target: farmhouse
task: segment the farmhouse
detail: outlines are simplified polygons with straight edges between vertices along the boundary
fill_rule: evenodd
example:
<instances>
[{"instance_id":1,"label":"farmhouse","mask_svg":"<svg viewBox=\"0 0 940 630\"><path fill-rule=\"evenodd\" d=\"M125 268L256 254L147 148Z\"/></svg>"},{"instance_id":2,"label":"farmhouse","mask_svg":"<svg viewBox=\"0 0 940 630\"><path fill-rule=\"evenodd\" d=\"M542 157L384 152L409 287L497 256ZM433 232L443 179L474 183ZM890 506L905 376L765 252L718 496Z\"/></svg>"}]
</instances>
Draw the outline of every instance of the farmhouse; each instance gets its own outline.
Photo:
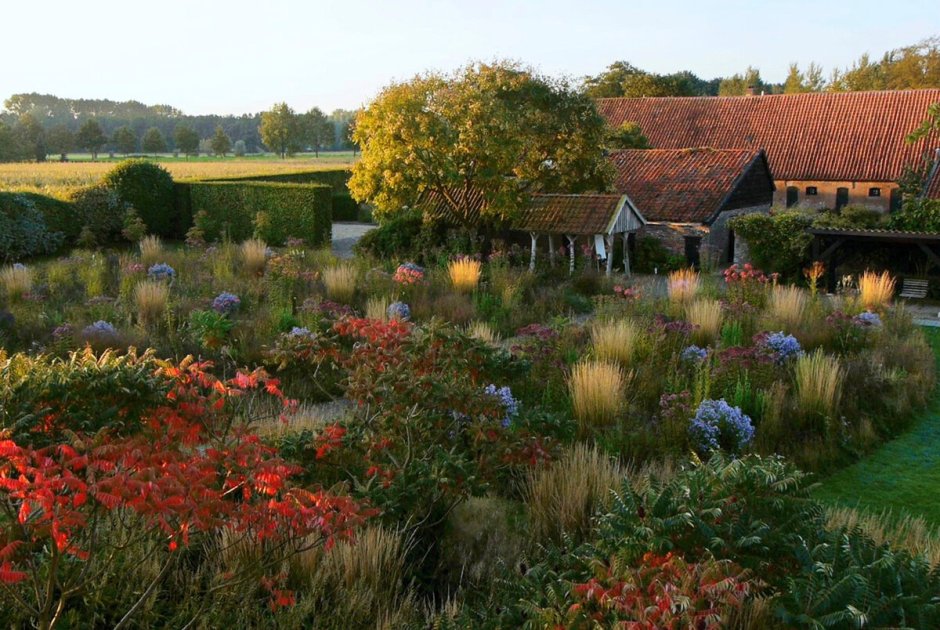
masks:
<instances>
[{"instance_id":1,"label":"farmhouse","mask_svg":"<svg viewBox=\"0 0 940 630\"><path fill-rule=\"evenodd\" d=\"M728 220L735 216L753 212L765 212L770 209L774 193L774 185L766 155L762 150L697 148L693 149L675 149L627 150L612 152L609 157L616 170L613 186L616 192L625 195L647 222L638 234L658 237L672 252L685 255L689 264L698 264L702 254L706 253L721 262L733 262L742 256L741 246L736 247L733 231L728 229Z\"/></svg>"},{"instance_id":2,"label":"farmhouse","mask_svg":"<svg viewBox=\"0 0 940 630\"><path fill-rule=\"evenodd\" d=\"M940 101L940 89L878 92L816 93L729 97L599 98L598 109L613 128L625 122L636 122L655 149L678 149L690 147L712 147L718 149L764 149L775 183L774 205L837 209L850 204L886 211L900 206L897 182L907 167L918 167L940 144L939 134L909 145L904 138L925 119L929 105Z\"/></svg>"}]
</instances>

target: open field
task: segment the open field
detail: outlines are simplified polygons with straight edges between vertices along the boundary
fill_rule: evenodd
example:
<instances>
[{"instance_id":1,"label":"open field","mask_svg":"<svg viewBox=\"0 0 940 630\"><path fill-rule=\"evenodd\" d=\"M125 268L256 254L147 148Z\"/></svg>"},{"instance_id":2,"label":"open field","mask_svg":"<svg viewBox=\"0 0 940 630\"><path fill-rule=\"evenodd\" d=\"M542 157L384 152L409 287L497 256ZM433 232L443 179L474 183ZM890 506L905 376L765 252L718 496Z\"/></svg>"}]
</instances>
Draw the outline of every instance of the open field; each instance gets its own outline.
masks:
<instances>
[{"instance_id":1,"label":"open field","mask_svg":"<svg viewBox=\"0 0 940 630\"><path fill-rule=\"evenodd\" d=\"M272 155L238 158L174 158L170 156L162 156L156 160L169 171L175 180L239 177L250 175L267 175L304 170L334 168L352 164L354 160L351 152L321 153L321 158L315 158L312 154L280 159ZM7 190L38 193L63 198L76 189L95 183L120 160L101 159L97 162L85 161L30 163L0 163L0 190Z\"/></svg>"},{"instance_id":2,"label":"open field","mask_svg":"<svg viewBox=\"0 0 940 630\"><path fill-rule=\"evenodd\" d=\"M913 427L907 432L886 444L870 456L824 480L816 494L820 499L849 507L859 507L878 512L888 510L897 515L907 514L924 517L935 525L940 524L940 506L936 493L940 485L940 389L934 391L928 407L921 413ZM930 327L924 331L940 363L940 331Z\"/></svg>"}]
</instances>

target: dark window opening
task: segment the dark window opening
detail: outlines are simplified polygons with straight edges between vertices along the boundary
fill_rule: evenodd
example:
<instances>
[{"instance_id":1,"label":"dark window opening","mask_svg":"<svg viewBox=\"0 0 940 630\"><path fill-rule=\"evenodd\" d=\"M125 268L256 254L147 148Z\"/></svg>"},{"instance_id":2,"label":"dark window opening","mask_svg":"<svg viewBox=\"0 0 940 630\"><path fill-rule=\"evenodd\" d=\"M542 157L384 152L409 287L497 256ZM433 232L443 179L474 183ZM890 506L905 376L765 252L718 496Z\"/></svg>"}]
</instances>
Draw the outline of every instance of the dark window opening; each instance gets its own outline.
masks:
<instances>
[{"instance_id":1,"label":"dark window opening","mask_svg":"<svg viewBox=\"0 0 940 630\"><path fill-rule=\"evenodd\" d=\"M700 236L684 236L684 245L686 261L689 266L697 269L700 265L700 248L702 237Z\"/></svg>"},{"instance_id":2,"label":"dark window opening","mask_svg":"<svg viewBox=\"0 0 940 630\"><path fill-rule=\"evenodd\" d=\"M871 187L868 192L868 196L871 197L880 197L881 195L881 189L878 187Z\"/></svg>"},{"instance_id":3,"label":"dark window opening","mask_svg":"<svg viewBox=\"0 0 940 630\"><path fill-rule=\"evenodd\" d=\"M817 187L813 186L810 186L806 188L806 195L809 196L815 196L818 194Z\"/></svg>"},{"instance_id":4,"label":"dark window opening","mask_svg":"<svg viewBox=\"0 0 940 630\"><path fill-rule=\"evenodd\" d=\"M890 211L893 212L899 211L901 208L903 199L899 188L893 188L890 192Z\"/></svg>"},{"instance_id":5,"label":"dark window opening","mask_svg":"<svg viewBox=\"0 0 940 630\"><path fill-rule=\"evenodd\" d=\"M797 187L793 186L788 186L786 189L786 207L788 208L792 207L798 203L799 195L799 191Z\"/></svg>"},{"instance_id":6,"label":"dark window opening","mask_svg":"<svg viewBox=\"0 0 940 630\"><path fill-rule=\"evenodd\" d=\"M735 233L733 229L729 229L728 238L728 244L726 260L727 263L732 264L735 262Z\"/></svg>"}]
</instances>

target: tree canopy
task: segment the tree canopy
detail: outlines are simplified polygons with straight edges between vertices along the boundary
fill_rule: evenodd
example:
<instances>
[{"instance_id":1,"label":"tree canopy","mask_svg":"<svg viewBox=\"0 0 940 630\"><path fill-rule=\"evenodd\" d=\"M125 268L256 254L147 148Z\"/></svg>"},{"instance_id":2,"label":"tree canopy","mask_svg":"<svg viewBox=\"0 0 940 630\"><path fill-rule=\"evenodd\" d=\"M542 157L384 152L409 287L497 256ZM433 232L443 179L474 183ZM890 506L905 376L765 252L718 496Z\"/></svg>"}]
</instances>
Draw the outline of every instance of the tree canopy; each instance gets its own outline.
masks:
<instances>
[{"instance_id":1,"label":"tree canopy","mask_svg":"<svg viewBox=\"0 0 940 630\"><path fill-rule=\"evenodd\" d=\"M81 148L88 150L92 155L92 160L97 159L97 155L103 145L107 142L107 138L104 133L101 126L96 119L92 118L85 121L80 128L76 137L76 144Z\"/></svg>"},{"instance_id":2,"label":"tree canopy","mask_svg":"<svg viewBox=\"0 0 940 630\"><path fill-rule=\"evenodd\" d=\"M430 73L386 87L356 119L354 139L362 149L362 159L354 165L349 187L355 200L372 202L380 219L417 203L427 193L443 201L453 218L467 225L474 221L473 194L484 196L483 218L509 218L536 190L575 192L603 189L610 179L609 168L599 148L603 145L605 126L591 99L562 81L548 78L513 62L471 64L449 75Z\"/></svg>"},{"instance_id":3,"label":"tree canopy","mask_svg":"<svg viewBox=\"0 0 940 630\"><path fill-rule=\"evenodd\" d=\"M174 140L176 149L181 152L189 156L198 155L200 138L199 134L193 129L187 125L183 124L178 124L174 131Z\"/></svg>"},{"instance_id":4,"label":"tree canopy","mask_svg":"<svg viewBox=\"0 0 940 630\"><path fill-rule=\"evenodd\" d=\"M151 127L144 135L141 144L142 148L145 153L160 153L167 150L167 146L165 138L159 128L155 127Z\"/></svg>"},{"instance_id":5,"label":"tree canopy","mask_svg":"<svg viewBox=\"0 0 940 630\"><path fill-rule=\"evenodd\" d=\"M643 134L639 125L635 122L630 121L626 121L615 129L608 129L605 141L605 147L610 150L625 149L647 149L652 148L647 137Z\"/></svg>"},{"instance_id":6,"label":"tree canopy","mask_svg":"<svg viewBox=\"0 0 940 630\"><path fill-rule=\"evenodd\" d=\"M225 132L222 125L217 126L214 134L211 140L211 147L214 154L218 156L225 157L226 154L231 151L231 139Z\"/></svg>"},{"instance_id":7,"label":"tree canopy","mask_svg":"<svg viewBox=\"0 0 940 630\"><path fill-rule=\"evenodd\" d=\"M297 116L292 108L282 102L274 105L271 110L264 112L261 116L260 132L262 141L268 149L278 154L283 158L294 153L299 149L302 138L302 130Z\"/></svg>"}]
</instances>

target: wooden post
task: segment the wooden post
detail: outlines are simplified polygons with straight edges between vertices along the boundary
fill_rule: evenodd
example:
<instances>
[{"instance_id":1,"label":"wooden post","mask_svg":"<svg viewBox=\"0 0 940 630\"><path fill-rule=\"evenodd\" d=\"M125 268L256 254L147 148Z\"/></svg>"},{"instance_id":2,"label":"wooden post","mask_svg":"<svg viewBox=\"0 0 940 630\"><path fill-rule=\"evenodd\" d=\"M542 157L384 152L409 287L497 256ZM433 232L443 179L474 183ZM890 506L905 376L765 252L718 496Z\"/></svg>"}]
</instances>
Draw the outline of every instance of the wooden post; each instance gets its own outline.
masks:
<instances>
[{"instance_id":1,"label":"wooden post","mask_svg":"<svg viewBox=\"0 0 940 630\"><path fill-rule=\"evenodd\" d=\"M535 272L536 259L537 243L538 235L534 232L530 232L531 242L530 258L529 269L531 272Z\"/></svg>"},{"instance_id":2,"label":"wooden post","mask_svg":"<svg viewBox=\"0 0 940 630\"><path fill-rule=\"evenodd\" d=\"M554 246L553 236L550 232L547 236L548 242L548 250L550 262L551 267L554 268L555 264L556 252Z\"/></svg>"},{"instance_id":3,"label":"wooden post","mask_svg":"<svg viewBox=\"0 0 940 630\"><path fill-rule=\"evenodd\" d=\"M606 276L610 277L612 273L613 260L614 238L613 234L605 234L604 237L606 248Z\"/></svg>"},{"instance_id":4,"label":"wooden post","mask_svg":"<svg viewBox=\"0 0 940 630\"><path fill-rule=\"evenodd\" d=\"M576 236L566 235L569 245L569 256L570 260L569 267L569 275L573 275L575 268L575 246Z\"/></svg>"},{"instance_id":5,"label":"wooden post","mask_svg":"<svg viewBox=\"0 0 940 630\"><path fill-rule=\"evenodd\" d=\"M631 275L630 263L629 254L629 232L622 232L623 246L623 253L624 273L627 277Z\"/></svg>"}]
</instances>

